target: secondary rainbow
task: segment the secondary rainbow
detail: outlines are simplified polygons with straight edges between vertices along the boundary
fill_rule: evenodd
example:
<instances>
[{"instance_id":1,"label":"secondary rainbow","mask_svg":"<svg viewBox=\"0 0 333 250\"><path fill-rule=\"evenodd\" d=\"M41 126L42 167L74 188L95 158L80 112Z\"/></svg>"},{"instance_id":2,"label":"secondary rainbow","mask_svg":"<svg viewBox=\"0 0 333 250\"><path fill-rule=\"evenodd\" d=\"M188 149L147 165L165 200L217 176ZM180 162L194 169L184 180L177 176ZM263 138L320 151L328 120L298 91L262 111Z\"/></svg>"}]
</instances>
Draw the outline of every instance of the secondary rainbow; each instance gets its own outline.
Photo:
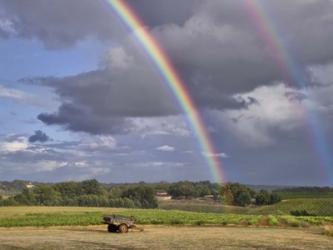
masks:
<instances>
[{"instance_id":1,"label":"secondary rainbow","mask_svg":"<svg viewBox=\"0 0 333 250\"><path fill-rule=\"evenodd\" d=\"M188 89L167 55L154 37L153 37L145 26L143 22L130 6L124 0L107 0L107 1L127 26L132 30L146 52L157 67L163 77L177 99L183 111L186 115L192 130L196 135L201 149L207 160L208 165L215 182L222 183L224 180L221 163L219 158L219 154L217 154L201 116L190 95Z\"/></svg>"},{"instance_id":2,"label":"secondary rainbow","mask_svg":"<svg viewBox=\"0 0 333 250\"><path fill-rule=\"evenodd\" d=\"M287 47L279 35L273 21L270 17L268 11L264 6L265 1L255 0L243 0L245 8L263 41L266 43L272 56L276 62L278 67L283 75L285 82L291 84L295 84L302 89L305 94L308 95L309 77L305 71L300 67L288 51ZM332 170L333 166L333 158L321 125L316 113L304 105L304 109L299 111L306 115L310 137L313 141L312 145L317 154L322 166L323 166L329 181L333 179L333 174ZM269 2L265 3L269 5Z\"/></svg>"}]
</instances>

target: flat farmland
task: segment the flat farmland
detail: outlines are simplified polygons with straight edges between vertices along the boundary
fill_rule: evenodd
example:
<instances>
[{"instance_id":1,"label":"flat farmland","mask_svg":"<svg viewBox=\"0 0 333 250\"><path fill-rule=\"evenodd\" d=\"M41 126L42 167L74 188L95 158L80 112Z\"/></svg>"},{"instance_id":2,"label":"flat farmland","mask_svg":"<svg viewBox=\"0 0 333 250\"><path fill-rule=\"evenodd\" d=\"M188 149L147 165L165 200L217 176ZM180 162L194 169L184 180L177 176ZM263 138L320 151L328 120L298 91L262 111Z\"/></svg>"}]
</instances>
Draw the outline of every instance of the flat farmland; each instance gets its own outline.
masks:
<instances>
[{"instance_id":1,"label":"flat farmland","mask_svg":"<svg viewBox=\"0 0 333 250\"><path fill-rule=\"evenodd\" d=\"M83 250L88 249L329 249L333 249L333 239L332 235L333 217L304 217L261 215L250 215L190 212L173 210L147 209L91 208L87 207L0 207L0 250L6 250L77 249ZM102 215L110 213L136 217L140 227L144 227L144 231L131 231L126 234L108 233L105 225L101 224ZM329 231L325 232L328 227Z\"/></svg>"},{"instance_id":2,"label":"flat farmland","mask_svg":"<svg viewBox=\"0 0 333 250\"><path fill-rule=\"evenodd\" d=\"M5 250L18 250L65 249L63 250L72 249L312 249L333 249L333 237L322 235L319 229L296 229L262 228L228 227L199 226L172 226L146 225L144 232L133 231L126 234L107 233L105 226L90 226L34 228L35 227L13 228L0 228L0 249Z\"/></svg>"}]
</instances>

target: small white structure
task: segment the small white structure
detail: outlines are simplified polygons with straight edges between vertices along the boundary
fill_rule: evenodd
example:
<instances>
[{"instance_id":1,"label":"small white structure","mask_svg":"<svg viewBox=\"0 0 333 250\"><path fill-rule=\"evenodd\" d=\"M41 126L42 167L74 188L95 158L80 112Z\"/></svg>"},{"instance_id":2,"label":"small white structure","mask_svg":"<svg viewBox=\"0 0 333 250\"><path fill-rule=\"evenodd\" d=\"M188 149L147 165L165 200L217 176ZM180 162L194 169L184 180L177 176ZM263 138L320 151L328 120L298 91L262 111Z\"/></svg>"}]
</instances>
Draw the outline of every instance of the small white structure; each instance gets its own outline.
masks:
<instances>
[{"instance_id":1,"label":"small white structure","mask_svg":"<svg viewBox=\"0 0 333 250\"><path fill-rule=\"evenodd\" d=\"M166 192L157 192L156 195L157 200L171 200L172 197Z\"/></svg>"},{"instance_id":2,"label":"small white structure","mask_svg":"<svg viewBox=\"0 0 333 250\"><path fill-rule=\"evenodd\" d=\"M26 183L26 188L30 189L34 187L34 186L30 181L27 185Z\"/></svg>"}]
</instances>

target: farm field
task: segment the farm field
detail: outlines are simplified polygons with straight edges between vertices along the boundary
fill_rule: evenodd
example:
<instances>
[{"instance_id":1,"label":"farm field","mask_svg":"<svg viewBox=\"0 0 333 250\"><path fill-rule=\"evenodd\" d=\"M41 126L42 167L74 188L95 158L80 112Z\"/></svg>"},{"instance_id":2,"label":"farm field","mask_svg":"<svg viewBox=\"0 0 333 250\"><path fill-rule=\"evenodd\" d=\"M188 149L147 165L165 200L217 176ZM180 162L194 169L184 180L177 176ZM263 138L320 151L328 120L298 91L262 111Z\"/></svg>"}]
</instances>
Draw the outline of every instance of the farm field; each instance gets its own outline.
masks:
<instances>
[{"instance_id":1,"label":"farm field","mask_svg":"<svg viewBox=\"0 0 333 250\"><path fill-rule=\"evenodd\" d=\"M176 210L108 208L74 207L23 207L0 207L0 250L6 250L23 249L27 250L56 249L222 249L333 249L333 237L329 236L332 231L324 231L328 228L331 230L333 223L333 217L297 217L286 215L255 215L189 212ZM101 225L101 218L103 214L134 215L138 223L144 226L144 232L132 231L127 234L108 233L105 225Z\"/></svg>"},{"instance_id":2,"label":"farm field","mask_svg":"<svg viewBox=\"0 0 333 250\"><path fill-rule=\"evenodd\" d=\"M315 190L311 191L307 190L297 190L297 187L295 191L295 189L280 191L282 190L276 190L275 193L276 193L283 199L288 199L307 198L333 198L333 191L329 190Z\"/></svg>"},{"instance_id":3,"label":"farm field","mask_svg":"<svg viewBox=\"0 0 333 250\"><path fill-rule=\"evenodd\" d=\"M226 206L219 203L214 202L210 201L190 200L174 200L160 201L158 206L162 209L176 210L180 210L198 212L228 213L239 214L290 214L290 211L297 210L305 210L312 214L326 216L333 216L333 198L296 198L294 199L288 199L273 205L257 207L246 207Z\"/></svg>"},{"instance_id":4,"label":"farm field","mask_svg":"<svg viewBox=\"0 0 333 250\"><path fill-rule=\"evenodd\" d=\"M315 216L300 217L296 217L288 215L260 215L238 214L207 213L191 212L175 210L149 209L128 209L106 208L70 207L0 207L0 227L55 226L71 226L75 225L79 226L96 225L100 225L103 214L116 214L128 216L134 216L137 220L137 224L174 225L210 225L231 226L235 225L250 226L270 226L293 227L308 227L314 225L333 225L333 217L329 216L313 217Z\"/></svg>"},{"instance_id":5,"label":"farm field","mask_svg":"<svg viewBox=\"0 0 333 250\"><path fill-rule=\"evenodd\" d=\"M164 249L259 249L333 249L333 238L328 236L322 235L320 231L313 229L288 229L266 228L219 227L168 226L146 225L144 232L133 231L126 234L107 233L104 226L70 227L32 228L14 228L8 229L0 228L0 249L5 250L16 250L23 249L27 250L58 249Z\"/></svg>"}]
</instances>

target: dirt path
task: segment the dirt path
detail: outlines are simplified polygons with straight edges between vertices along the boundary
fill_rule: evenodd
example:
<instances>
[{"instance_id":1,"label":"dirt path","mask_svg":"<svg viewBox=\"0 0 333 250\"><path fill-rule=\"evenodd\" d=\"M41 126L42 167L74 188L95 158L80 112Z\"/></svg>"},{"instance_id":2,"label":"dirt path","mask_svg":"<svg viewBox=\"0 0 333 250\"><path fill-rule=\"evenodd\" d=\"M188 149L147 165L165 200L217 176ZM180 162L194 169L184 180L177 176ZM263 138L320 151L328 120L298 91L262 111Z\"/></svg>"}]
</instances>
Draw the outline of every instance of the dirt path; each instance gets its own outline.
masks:
<instances>
[{"instance_id":1,"label":"dirt path","mask_svg":"<svg viewBox=\"0 0 333 250\"><path fill-rule=\"evenodd\" d=\"M324 236L315 230L311 229L284 229L262 228L242 228L220 227L202 227L160 226L145 226L145 232L131 232L127 234L113 234L107 233L104 226L90 226L92 227L34 228L14 228L10 229L0 228L0 250L29 249L33 250L46 249L78 249L82 250L87 249L312 249L333 249L333 237Z\"/></svg>"}]
</instances>

